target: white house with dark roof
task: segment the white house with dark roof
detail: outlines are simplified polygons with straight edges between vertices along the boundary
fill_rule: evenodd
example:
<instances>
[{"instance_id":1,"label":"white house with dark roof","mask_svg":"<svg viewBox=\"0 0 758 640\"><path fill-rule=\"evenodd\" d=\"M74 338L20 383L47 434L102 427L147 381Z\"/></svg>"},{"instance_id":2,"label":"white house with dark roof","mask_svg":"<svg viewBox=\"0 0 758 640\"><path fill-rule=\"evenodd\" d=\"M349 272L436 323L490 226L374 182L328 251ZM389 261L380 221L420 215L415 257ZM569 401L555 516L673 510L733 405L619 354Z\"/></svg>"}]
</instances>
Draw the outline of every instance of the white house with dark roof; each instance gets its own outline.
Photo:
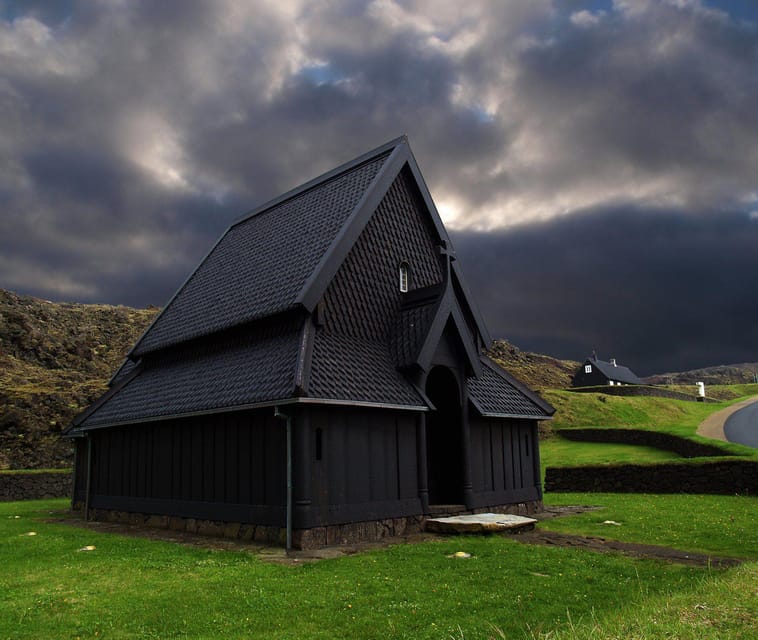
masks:
<instances>
[{"instance_id":1,"label":"white house with dark roof","mask_svg":"<svg viewBox=\"0 0 758 640\"><path fill-rule=\"evenodd\" d=\"M278 539L283 530L294 546L310 546L398 533L418 525L432 512L537 508L542 500L536 423L551 416L554 408L482 354L492 341L467 286L450 241L404 136L341 166L252 211L230 226L137 342L105 394L74 421L65 434L77 440L74 503L84 507L85 516L166 522L181 528L198 528L198 522L226 523L241 536Z\"/></svg>"}]
</instances>

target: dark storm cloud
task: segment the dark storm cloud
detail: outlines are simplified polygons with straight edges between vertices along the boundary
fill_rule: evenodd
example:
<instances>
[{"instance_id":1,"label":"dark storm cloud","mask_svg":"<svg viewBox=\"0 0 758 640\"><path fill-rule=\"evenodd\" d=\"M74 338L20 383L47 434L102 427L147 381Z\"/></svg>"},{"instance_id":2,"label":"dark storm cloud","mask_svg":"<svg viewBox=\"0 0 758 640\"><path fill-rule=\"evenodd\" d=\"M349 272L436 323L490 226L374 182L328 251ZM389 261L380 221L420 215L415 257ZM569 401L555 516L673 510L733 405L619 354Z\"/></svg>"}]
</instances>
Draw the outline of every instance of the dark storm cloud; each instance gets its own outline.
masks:
<instances>
[{"instance_id":1,"label":"dark storm cloud","mask_svg":"<svg viewBox=\"0 0 758 640\"><path fill-rule=\"evenodd\" d=\"M751 283L758 281L758 222L743 214L690 215L675 211L620 209L585 212L574 216L498 232L481 233L457 232L453 237L459 257L493 335L506 338L522 348L543 351L566 358L582 360L595 350L602 359L614 357L642 375L743 361L758 353L758 302Z\"/></svg>"},{"instance_id":2,"label":"dark storm cloud","mask_svg":"<svg viewBox=\"0 0 758 640\"><path fill-rule=\"evenodd\" d=\"M259 204L399 134L406 132L446 224L459 231L500 228L626 204L641 217L683 210L718 227L723 211L758 210L755 168L758 164L758 33L749 13L729 15L700 2L493 0L448 3L437 0L309 3L215 1L97 3L87 2L0 2L0 286L55 299L163 304L230 222ZM567 329L554 316L541 334L561 341ZM580 284L592 292L611 276L593 272L600 284ZM625 300L635 314L636 298L615 300L619 315ZM528 275L535 287L542 272L538 266ZM487 248L487 236L471 234Z\"/></svg>"}]
</instances>

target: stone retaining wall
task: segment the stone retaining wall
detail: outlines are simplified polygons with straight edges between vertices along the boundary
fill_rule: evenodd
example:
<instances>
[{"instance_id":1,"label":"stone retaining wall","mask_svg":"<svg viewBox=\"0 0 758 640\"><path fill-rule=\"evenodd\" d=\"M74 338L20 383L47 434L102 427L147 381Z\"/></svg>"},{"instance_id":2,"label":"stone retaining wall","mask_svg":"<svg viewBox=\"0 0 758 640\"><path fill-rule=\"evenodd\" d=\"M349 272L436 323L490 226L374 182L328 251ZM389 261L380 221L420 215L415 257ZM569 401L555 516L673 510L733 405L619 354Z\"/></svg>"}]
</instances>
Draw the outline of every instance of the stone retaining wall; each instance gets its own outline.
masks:
<instances>
[{"instance_id":1,"label":"stone retaining wall","mask_svg":"<svg viewBox=\"0 0 758 640\"><path fill-rule=\"evenodd\" d=\"M648 446L673 452L687 458L721 456L729 456L733 454L717 446L695 442L689 439L665 433L639 429L619 428L606 429L592 428L580 428L576 429L560 429L553 432L568 440L586 442L616 443Z\"/></svg>"},{"instance_id":2,"label":"stone retaining wall","mask_svg":"<svg viewBox=\"0 0 758 640\"><path fill-rule=\"evenodd\" d=\"M280 527L194 519L170 516L97 509L90 509L90 519L131 525L173 530L211 537L233 539L241 541L284 546L286 542L286 530ZM293 531L293 546L298 549L312 549L321 547L379 541L386 538L407 535L423 531L428 515L413 516L327 526ZM542 501L535 501L459 512L455 513L482 513L487 512L529 515L543 510ZM83 512L83 504L77 503L74 508Z\"/></svg>"},{"instance_id":3,"label":"stone retaining wall","mask_svg":"<svg viewBox=\"0 0 758 640\"><path fill-rule=\"evenodd\" d=\"M689 394L659 387L643 385L601 385L603 386L581 387L574 387L565 389L568 391L580 393L600 393L609 395L629 397L630 396L659 397L689 401L703 401L708 403L719 402L718 400L709 398L699 399L697 395L697 390L693 387L693 393Z\"/></svg>"},{"instance_id":4,"label":"stone retaining wall","mask_svg":"<svg viewBox=\"0 0 758 640\"><path fill-rule=\"evenodd\" d=\"M71 495L72 483L72 471L63 471L61 472L26 473L0 473L0 501L13 501L49 498L67 497Z\"/></svg>"},{"instance_id":5,"label":"stone retaining wall","mask_svg":"<svg viewBox=\"0 0 758 640\"><path fill-rule=\"evenodd\" d=\"M695 463L667 463L651 465L622 464L567 467L547 467L545 477L545 491L554 492L656 493L725 494L757 495L758 491L758 461L731 458L730 460L707 461Z\"/></svg>"}]
</instances>

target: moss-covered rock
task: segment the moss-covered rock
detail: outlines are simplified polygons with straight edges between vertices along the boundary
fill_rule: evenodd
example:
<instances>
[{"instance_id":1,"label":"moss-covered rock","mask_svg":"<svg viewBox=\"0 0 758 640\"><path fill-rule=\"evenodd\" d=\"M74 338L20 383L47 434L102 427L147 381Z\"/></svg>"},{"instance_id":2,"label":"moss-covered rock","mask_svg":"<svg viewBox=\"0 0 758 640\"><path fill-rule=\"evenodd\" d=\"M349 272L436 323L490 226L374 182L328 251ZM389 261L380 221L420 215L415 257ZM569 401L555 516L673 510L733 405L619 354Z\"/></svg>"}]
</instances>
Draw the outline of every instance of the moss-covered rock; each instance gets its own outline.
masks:
<instances>
[{"instance_id":1,"label":"moss-covered rock","mask_svg":"<svg viewBox=\"0 0 758 640\"><path fill-rule=\"evenodd\" d=\"M0 469L71 467L72 449L70 443L60 438L60 433L70 420L105 390L107 382L131 346L156 314L158 309L134 309L118 306L55 303L0 290Z\"/></svg>"}]
</instances>

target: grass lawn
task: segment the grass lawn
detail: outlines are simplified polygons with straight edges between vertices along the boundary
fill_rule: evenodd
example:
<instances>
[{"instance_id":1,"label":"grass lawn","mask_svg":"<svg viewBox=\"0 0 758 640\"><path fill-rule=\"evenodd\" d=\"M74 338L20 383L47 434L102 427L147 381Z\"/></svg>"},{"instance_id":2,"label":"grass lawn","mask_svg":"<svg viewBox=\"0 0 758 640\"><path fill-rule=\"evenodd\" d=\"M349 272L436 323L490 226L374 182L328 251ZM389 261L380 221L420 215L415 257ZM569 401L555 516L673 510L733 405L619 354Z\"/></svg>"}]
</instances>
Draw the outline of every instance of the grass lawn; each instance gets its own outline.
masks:
<instances>
[{"instance_id":1,"label":"grass lawn","mask_svg":"<svg viewBox=\"0 0 758 640\"><path fill-rule=\"evenodd\" d=\"M621 612L604 616L590 623L568 624L553 632L538 636L549 640L675 638L679 640L698 640L702 638L758 638L758 534L758 498L739 496L570 493L549 493L544 497L547 505L602 505L601 510L543 522L539 527L562 532L649 544L657 544L700 553L744 558L754 560L736 569L712 576L693 589L671 594L664 598L649 598L642 602L634 616ZM608 520L619 522L620 526L602 523Z\"/></svg>"},{"instance_id":2,"label":"grass lawn","mask_svg":"<svg viewBox=\"0 0 758 640\"><path fill-rule=\"evenodd\" d=\"M717 571L579 550L524 545L506 537L463 537L389 547L331 560L287 566L265 562L252 553L195 549L164 542L130 538L44 522L50 511L66 508L66 500L0 503L0 637L5 638L517 638L595 637L630 637L598 634L597 629L635 621L639 611L664 605L689 610L709 593L715 607L729 606L741 612L744 604L731 602L731 592L756 576L750 567ZM696 638L753 638L758 628L740 613L720 622L711 635L696 627ZM447 557L461 549L473 555L469 560ZM93 551L78 551L89 544ZM582 518L571 518L580 527Z\"/></svg>"},{"instance_id":3,"label":"grass lawn","mask_svg":"<svg viewBox=\"0 0 758 640\"><path fill-rule=\"evenodd\" d=\"M580 515L550 520L541 523L540 528L570 533L604 537L630 542L662 545L694 552L758 560L758 497L673 494L546 493L544 501L546 505L574 505L603 506L601 510L589 512ZM606 520L619 522L621 526L603 525Z\"/></svg>"},{"instance_id":4,"label":"grass lawn","mask_svg":"<svg viewBox=\"0 0 758 640\"><path fill-rule=\"evenodd\" d=\"M579 393L555 390L543 391L544 396L557 410L551 425L553 429L565 429L585 427L602 428L631 428L658 431L721 447L727 453L751 457L758 457L758 450L741 445L713 440L696 435L697 428L709 415L745 399L744 394L734 400L715 403L701 403L653 397L619 397L596 393ZM607 447L612 445L594 445L590 443L576 443L576 447L568 446L562 453L572 456L587 456L581 463L603 462L600 458L611 458L615 461L628 461L636 455L642 456L635 461L654 462L663 458L656 458L651 450L627 450L626 454L622 450L598 449L593 453L593 447ZM559 437L539 443L542 452L549 458L548 465L559 465L561 460L572 459L552 454L554 448L560 449L566 441ZM754 394L758 392L758 385L731 385L725 389L733 389L735 393L752 390Z\"/></svg>"},{"instance_id":5,"label":"grass lawn","mask_svg":"<svg viewBox=\"0 0 758 640\"><path fill-rule=\"evenodd\" d=\"M555 436L540 442L540 457L543 477L546 466L585 465L620 463L644 463L665 462L683 459L678 455L672 452L650 447L613 443L599 443L579 442L567 440L559 436Z\"/></svg>"}]
</instances>

